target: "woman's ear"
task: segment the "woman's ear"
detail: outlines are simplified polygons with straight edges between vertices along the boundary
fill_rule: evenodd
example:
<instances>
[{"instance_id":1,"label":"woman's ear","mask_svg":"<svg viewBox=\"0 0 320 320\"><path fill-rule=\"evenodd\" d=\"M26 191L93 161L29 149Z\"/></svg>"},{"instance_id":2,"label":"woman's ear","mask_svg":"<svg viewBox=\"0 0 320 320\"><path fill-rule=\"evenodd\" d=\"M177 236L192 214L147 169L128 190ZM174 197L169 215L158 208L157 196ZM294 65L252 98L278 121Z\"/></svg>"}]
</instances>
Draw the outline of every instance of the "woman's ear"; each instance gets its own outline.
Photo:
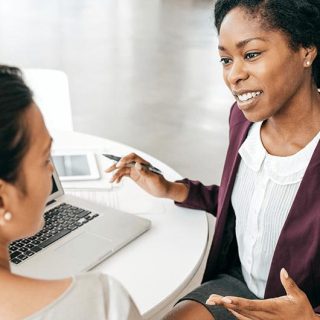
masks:
<instances>
[{"instance_id":1,"label":"woman's ear","mask_svg":"<svg viewBox=\"0 0 320 320\"><path fill-rule=\"evenodd\" d=\"M304 66L306 67L310 67L315 59L316 59L317 55L317 48L314 46L310 46L312 47L308 47L304 48Z\"/></svg>"},{"instance_id":2,"label":"woman's ear","mask_svg":"<svg viewBox=\"0 0 320 320\"><path fill-rule=\"evenodd\" d=\"M5 221L4 217L6 212L6 208L5 210L3 203L3 200L0 194L0 226L1 226L5 225Z\"/></svg>"},{"instance_id":3,"label":"woman's ear","mask_svg":"<svg viewBox=\"0 0 320 320\"><path fill-rule=\"evenodd\" d=\"M6 192L6 182L0 179L0 227L5 225L7 223L12 219L12 214L8 209L9 197L7 193Z\"/></svg>"},{"instance_id":4,"label":"woman's ear","mask_svg":"<svg viewBox=\"0 0 320 320\"><path fill-rule=\"evenodd\" d=\"M0 209L0 227L5 225L11 221L13 216L11 212L4 210Z\"/></svg>"},{"instance_id":5,"label":"woman's ear","mask_svg":"<svg viewBox=\"0 0 320 320\"><path fill-rule=\"evenodd\" d=\"M5 223L4 217L5 211L2 206L0 209L0 226L3 226Z\"/></svg>"}]
</instances>

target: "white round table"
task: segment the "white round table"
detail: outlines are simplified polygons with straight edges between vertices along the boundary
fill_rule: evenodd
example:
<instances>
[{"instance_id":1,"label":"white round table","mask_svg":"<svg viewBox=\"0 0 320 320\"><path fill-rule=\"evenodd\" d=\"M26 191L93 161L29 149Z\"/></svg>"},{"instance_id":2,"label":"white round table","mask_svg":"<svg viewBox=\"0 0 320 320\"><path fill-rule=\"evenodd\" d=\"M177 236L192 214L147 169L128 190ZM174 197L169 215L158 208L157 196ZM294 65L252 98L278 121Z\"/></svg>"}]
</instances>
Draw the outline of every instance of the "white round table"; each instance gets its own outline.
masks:
<instances>
[{"instance_id":1,"label":"white round table","mask_svg":"<svg viewBox=\"0 0 320 320\"><path fill-rule=\"evenodd\" d=\"M108 182L111 176L103 173L103 177L98 181L72 182L64 182L63 185L67 193L70 188L86 188L94 190L107 190L107 198L105 204L130 213L142 216L152 221L151 229L93 269L111 275L120 280L131 295L145 319L157 319L165 313L177 299L196 286L201 278L201 264L203 269L204 261L208 240L208 227L207 216L205 212L182 208L175 205L171 200L155 198L149 195L132 182L129 178L125 178L118 186L112 185ZM75 132L57 132L52 134L54 139L53 151L63 149L95 152L101 172L113 163L109 160L99 155L104 152L122 156L132 152L139 154L163 172L165 177L170 180L176 180L182 178L179 174L163 163L147 154L125 145L110 140ZM191 282L197 277L196 284Z\"/></svg>"}]
</instances>

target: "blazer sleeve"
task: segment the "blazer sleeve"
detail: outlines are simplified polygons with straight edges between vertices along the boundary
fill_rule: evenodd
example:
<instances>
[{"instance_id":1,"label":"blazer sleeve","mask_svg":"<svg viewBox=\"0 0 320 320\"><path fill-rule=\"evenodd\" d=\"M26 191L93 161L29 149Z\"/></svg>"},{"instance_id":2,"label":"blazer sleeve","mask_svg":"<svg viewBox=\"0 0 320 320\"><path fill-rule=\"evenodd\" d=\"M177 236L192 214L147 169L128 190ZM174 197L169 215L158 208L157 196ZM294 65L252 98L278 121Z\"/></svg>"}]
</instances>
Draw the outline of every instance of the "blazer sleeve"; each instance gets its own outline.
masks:
<instances>
[{"instance_id":1,"label":"blazer sleeve","mask_svg":"<svg viewBox=\"0 0 320 320\"><path fill-rule=\"evenodd\" d=\"M216 215L217 208L218 198L219 187L217 185L207 186L203 185L200 181L194 181L187 179L183 179L176 182L181 182L187 185L189 190L188 195L185 201L181 202L175 202L176 205L183 207L194 209L204 210L214 215Z\"/></svg>"}]
</instances>

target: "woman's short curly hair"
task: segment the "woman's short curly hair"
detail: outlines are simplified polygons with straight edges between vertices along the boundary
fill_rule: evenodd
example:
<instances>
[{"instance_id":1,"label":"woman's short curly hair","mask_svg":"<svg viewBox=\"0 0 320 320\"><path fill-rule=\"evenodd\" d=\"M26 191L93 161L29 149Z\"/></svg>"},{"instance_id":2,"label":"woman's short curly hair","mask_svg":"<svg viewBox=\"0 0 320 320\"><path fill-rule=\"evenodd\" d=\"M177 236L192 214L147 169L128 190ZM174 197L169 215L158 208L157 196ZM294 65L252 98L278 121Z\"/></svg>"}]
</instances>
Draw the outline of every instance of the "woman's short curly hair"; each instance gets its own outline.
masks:
<instances>
[{"instance_id":1,"label":"woman's short curly hair","mask_svg":"<svg viewBox=\"0 0 320 320\"><path fill-rule=\"evenodd\" d=\"M313 77L318 88L320 88L320 0L218 0L215 5L215 25L219 33L222 22L227 13L237 7L241 7L253 16L258 16L261 20L262 24L265 28L279 30L288 36L290 46L293 50L297 50L301 46L306 48L314 46L318 49L318 54L313 64L312 69Z\"/></svg>"}]
</instances>

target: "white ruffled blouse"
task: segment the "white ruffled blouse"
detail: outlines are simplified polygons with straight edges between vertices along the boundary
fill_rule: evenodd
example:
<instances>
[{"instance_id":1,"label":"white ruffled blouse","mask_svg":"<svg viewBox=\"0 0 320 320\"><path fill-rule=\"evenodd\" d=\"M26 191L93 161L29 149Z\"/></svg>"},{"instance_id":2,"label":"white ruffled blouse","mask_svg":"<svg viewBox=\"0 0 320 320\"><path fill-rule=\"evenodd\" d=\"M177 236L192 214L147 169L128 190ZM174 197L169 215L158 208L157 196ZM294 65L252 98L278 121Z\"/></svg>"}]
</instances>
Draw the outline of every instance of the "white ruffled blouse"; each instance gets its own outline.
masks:
<instances>
[{"instance_id":1,"label":"white ruffled blouse","mask_svg":"<svg viewBox=\"0 0 320 320\"><path fill-rule=\"evenodd\" d=\"M236 234L243 275L249 289L260 298L264 297L267 280L273 256L278 239L307 167L320 138L320 132L301 150L293 155L285 157L273 156L267 153L261 141L260 132L262 121L253 124L246 139L239 150L241 160L234 187L231 200L236 216Z\"/></svg>"}]
</instances>

